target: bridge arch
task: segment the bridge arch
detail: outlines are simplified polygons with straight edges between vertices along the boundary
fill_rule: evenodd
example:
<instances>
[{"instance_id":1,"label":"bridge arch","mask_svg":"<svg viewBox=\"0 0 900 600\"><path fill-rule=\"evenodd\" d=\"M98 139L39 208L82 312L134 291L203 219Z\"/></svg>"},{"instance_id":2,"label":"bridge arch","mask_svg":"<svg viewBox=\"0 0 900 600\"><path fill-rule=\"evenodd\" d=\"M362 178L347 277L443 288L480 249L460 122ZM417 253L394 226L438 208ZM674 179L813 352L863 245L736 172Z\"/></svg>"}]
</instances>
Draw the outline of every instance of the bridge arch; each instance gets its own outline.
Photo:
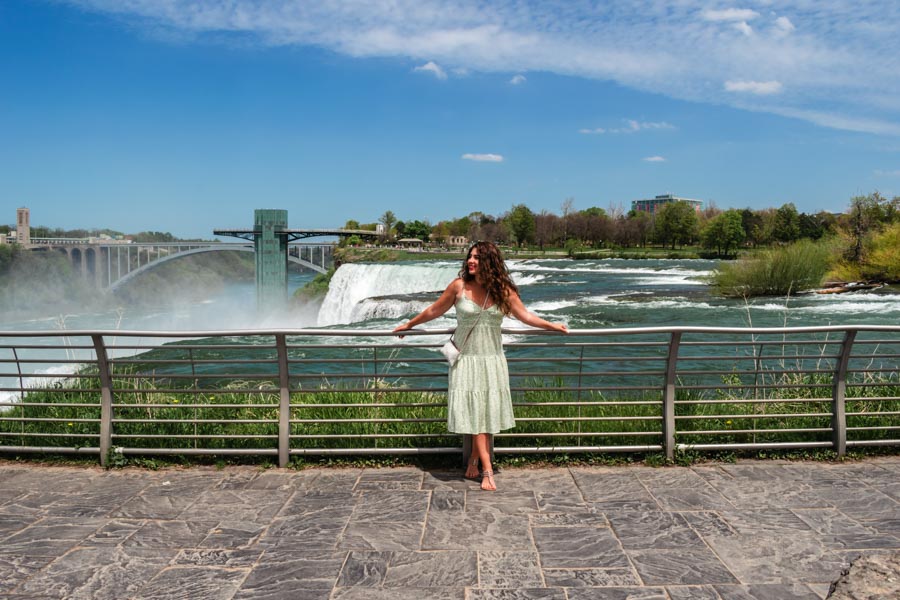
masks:
<instances>
[{"instance_id":1,"label":"bridge arch","mask_svg":"<svg viewBox=\"0 0 900 600\"><path fill-rule=\"evenodd\" d=\"M191 255L210 252L237 251L255 253L253 244L243 245L229 245L225 246L219 244L189 249L159 258L127 273L112 283L107 289L112 292L141 274L169 261ZM328 272L325 268L296 256L288 255L288 261L323 274Z\"/></svg>"}]
</instances>

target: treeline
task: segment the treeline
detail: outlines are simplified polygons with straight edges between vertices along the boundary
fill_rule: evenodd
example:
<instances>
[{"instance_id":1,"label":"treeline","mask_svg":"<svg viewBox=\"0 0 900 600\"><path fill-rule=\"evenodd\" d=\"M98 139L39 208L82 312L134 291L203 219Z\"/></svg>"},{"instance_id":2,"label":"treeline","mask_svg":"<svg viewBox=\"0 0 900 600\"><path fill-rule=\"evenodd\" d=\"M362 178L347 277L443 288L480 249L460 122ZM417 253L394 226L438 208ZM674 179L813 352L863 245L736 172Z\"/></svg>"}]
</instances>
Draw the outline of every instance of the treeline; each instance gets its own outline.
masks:
<instances>
[{"instance_id":1,"label":"treeline","mask_svg":"<svg viewBox=\"0 0 900 600\"><path fill-rule=\"evenodd\" d=\"M432 225L426 221L403 221L387 210L377 223L363 224L348 220L346 228L375 230L379 224L389 233L385 241L390 242L403 238L416 238L426 242L443 243L453 236L493 241L505 245L564 248L573 251L584 248L631 248L655 245L671 248L698 246L711 256L732 257L741 249L787 244L805 239L814 241L833 236L850 237L857 262L861 258L866 237L886 226L900 221L900 197L888 199L877 193L851 198L847 212L837 214L823 211L811 214L798 211L793 203L787 203L778 208L721 210L712 204L699 212L687 202L679 201L665 204L654 214L632 210L627 212L613 207L607 210L597 207L574 211L571 198L562 203L560 214L544 211L536 213L522 203L498 216L478 212ZM361 240L351 237L345 243L358 244Z\"/></svg>"},{"instance_id":2,"label":"treeline","mask_svg":"<svg viewBox=\"0 0 900 600\"><path fill-rule=\"evenodd\" d=\"M132 234L126 234L119 231L108 229L84 229L80 228L72 229L54 228L43 226L32 226L30 232L31 238L74 238L78 239L108 237L114 239L129 239L136 243L158 243L188 241L205 241L198 238L185 239L177 237L168 232L144 231ZM0 233L9 234L15 227L7 225L0 225Z\"/></svg>"}]
</instances>

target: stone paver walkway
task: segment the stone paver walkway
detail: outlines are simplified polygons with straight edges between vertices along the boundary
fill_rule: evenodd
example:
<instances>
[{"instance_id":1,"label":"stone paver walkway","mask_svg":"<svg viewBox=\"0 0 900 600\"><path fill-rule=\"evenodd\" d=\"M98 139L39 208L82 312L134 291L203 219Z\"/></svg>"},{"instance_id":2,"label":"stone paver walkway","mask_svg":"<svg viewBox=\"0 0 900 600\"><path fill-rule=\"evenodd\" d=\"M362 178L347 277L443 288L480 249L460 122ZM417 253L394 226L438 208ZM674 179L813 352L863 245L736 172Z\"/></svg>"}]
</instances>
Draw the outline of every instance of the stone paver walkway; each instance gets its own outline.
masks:
<instances>
[{"instance_id":1,"label":"stone paver walkway","mask_svg":"<svg viewBox=\"0 0 900 600\"><path fill-rule=\"evenodd\" d=\"M423 471L414 468L292 471L242 468L141 471L0 464L0 598L283 599L379 600L465 599L642 600L820 600L853 557L900 549L900 456L844 464L755 462L660 468L630 466L602 468L506 469L495 478L502 491L486 494L458 473Z\"/></svg>"}]
</instances>

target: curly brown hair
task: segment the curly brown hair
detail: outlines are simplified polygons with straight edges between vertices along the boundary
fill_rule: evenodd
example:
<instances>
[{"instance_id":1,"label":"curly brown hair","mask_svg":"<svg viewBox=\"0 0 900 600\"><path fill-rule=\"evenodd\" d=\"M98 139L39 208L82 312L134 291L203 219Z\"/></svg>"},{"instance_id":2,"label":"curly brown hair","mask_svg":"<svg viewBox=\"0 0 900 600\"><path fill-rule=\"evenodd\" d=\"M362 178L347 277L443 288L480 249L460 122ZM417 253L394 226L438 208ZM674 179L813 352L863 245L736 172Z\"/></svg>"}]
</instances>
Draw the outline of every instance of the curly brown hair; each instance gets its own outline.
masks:
<instances>
[{"instance_id":1,"label":"curly brown hair","mask_svg":"<svg viewBox=\"0 0 900 600\"><path fill-rule=\"evenodd\" d=\"M473 250L478 249L479 268L478 274L492 301L496 304L503 314L509 315L510 309L509 297L512 292L518 294L518 288L512 280L499 248L492 242L480 241L470 246L458 276L466 282L473 282L477 276L468 273L467 264Z\"/></svg>"}]
</instances>

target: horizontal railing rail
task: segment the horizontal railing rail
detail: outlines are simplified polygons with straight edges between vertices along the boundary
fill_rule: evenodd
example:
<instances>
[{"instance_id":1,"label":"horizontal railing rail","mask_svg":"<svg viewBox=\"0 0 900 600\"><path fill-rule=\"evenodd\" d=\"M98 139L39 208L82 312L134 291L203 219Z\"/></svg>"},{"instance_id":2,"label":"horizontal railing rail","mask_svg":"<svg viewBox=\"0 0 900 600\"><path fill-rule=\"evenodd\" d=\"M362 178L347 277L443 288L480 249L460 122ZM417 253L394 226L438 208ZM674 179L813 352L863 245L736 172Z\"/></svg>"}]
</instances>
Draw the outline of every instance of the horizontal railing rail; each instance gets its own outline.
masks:
<instances>
[{"instance_id":1,"label":"horizontal railing rail","mask_svg":"<svg viewBox=\"0 0 900 600\"><path fill-rule=\"evenodd\" d=\"M402 341L391 331L356 329L280 329L276 330L167 331L76 330L0 332L0 453L95 453L105 465L115 454L252 455L277 457L279 466L303 455L427 454L463 452L459 436L446 432L447 367L437 349L452 329L411 330ZM567 335L532 329L503 329L517 427L493 436L497 453L661 452L671 460L679 450L718 451L829 448L841 456L854 447L900 445L900 326L841 326L774 328L666 327L573 330Z\"/></svg>"}]
</instances>

